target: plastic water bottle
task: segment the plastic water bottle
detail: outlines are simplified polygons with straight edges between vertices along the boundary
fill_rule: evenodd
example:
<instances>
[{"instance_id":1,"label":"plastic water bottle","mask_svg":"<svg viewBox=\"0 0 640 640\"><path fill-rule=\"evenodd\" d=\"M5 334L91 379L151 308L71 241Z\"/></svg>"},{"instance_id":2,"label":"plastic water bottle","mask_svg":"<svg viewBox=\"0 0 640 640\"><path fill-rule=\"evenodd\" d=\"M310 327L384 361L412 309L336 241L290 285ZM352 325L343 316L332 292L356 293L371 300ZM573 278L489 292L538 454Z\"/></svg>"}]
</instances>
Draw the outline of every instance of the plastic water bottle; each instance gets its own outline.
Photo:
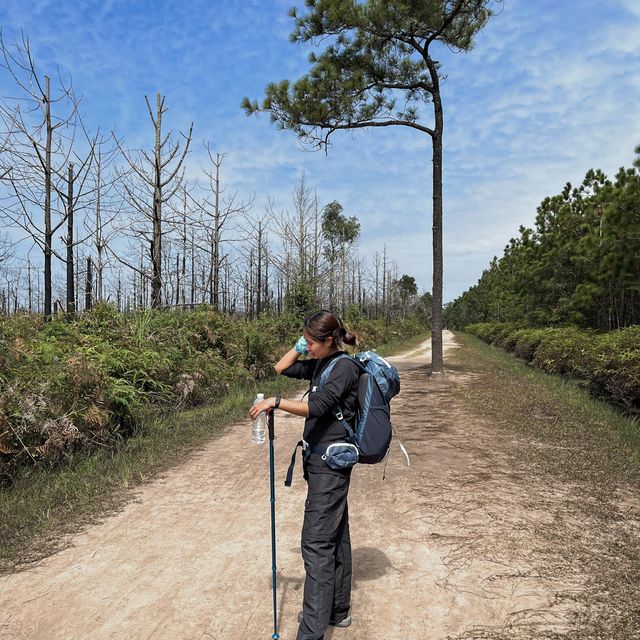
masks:
<instances>
[{"instance_id":1,"label":"plastic water bottle","mask_svg":"<svg viewBox=\"0 0 640 640\"><path fill-rule=\"evenodd\" d=\"M266 414L262 412L253 420L252 431L252 442L255 444L263 444L266 440ZM254 402L254 404L264 400L264 393L258 393Z\"/></svg>"}]
</instances>

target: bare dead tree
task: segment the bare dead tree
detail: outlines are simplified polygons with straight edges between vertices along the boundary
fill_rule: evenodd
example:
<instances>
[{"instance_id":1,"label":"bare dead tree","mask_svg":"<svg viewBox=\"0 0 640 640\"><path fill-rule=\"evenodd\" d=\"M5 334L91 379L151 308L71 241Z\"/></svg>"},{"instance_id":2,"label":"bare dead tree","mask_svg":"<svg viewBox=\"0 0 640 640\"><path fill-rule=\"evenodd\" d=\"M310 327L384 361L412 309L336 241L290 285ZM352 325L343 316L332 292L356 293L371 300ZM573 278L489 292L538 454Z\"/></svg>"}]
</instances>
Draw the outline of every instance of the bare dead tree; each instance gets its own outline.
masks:
<instances>
[{"instance_id":1,"label":"bare dead tree","mask_svg":"<svg viewBox=\"0 0 640 640\"><path fill-rule=\"evenodd\" d=\"M189 231L192 227L191 220L191 211L188 205L189 200L187 187L183 187L182 192L179 229L182 253L182 260L178 267L180 270L180 299L177 299L176 304L181 304L186 307L187 261L187 253L190 252L193 260L194 252L194 246L189 246L189 242L193 240L193 234L189 238ZM191 287L193 291L193 270L192 268L191 279ZM193 306L193 299L191 299L190 305Z\"/></svg>"},{"instance_id":2,"label":"bare dead tree","mask_svg":"<svg viewBox=\"0 0 640 640\"><path fill-rule=\"evenodd\" d=\"M78 271L80 266L79 260L75 260L74 253L92 234L92 230L88 230L85 236L79 239L75 233L76 213L85 211L99 195L97 188L92 179L93 175L92 169L98 149L101 144L98 132L93 139L90 139L80 119L80 125L87 139L88 148L84 156L74 153L75 158L79 163L69 162L65 179L60 180L61 184L66 182L66 190L59 190L58 195L64 206L67 225L67 234L62 239L66 249L66 311L69 316L75 315L77 306L75 282L79 282L79 277L74 272L74 264Z\"/></svg>"},{"instance_id":3,"label":"bare dead tree","mask_svg":"<svg viewBox=\"0 0 640 640\"><path fill-rule=\"evenodd\" d=\"M90 255L87 259L86 275L85 286L85 310L90 311L93 305L93 299L92 295L93 289L93 273L92 260Z\"/></svg>"},{"instance_id":4,"label":"bare dead tree","mask_svg":"<svg viewBox=\"0 0 640 640\"><path fill-rule=\"evenodd\" d=\"M209 261L208 287L209 293L209 302L216 310L221 308L221 276L223 264L230 259L230 252L225 250L226 245L240 242L242 238L238 223L250 210L255 200L255 195L250 195L246 201L238 201L238 192L226 193L228 187L222 183L221 168L228 153L213 153L209 143L204 144L211 166L203 169L206 179L206 185L203 189L205 195L201 199L191 198L200 214L198 225L203 231L203 241L198 242L197 247L206 254Z\"/></svg>"},{"instance_id":5,"label":"bare dead tree","mask_svg":"<svg viewBox=\"0 0 640 640\"><path fill-rule=\"evenodd\" d=\"M92 282L92 300L102 301L105 297L105 271L109 265L109 257L108 247L118 231L114 223L122 212L123 202L118 193L116 187L117 175L110 169L118 151L116 145L109 145L107 140L96 136L96 143L93 148L94 152L93 161L89 170L92 189L92 197L87 203L87 209L93 212L84 216L84 232L91 239L91 243L95 252L95 258L92 262L93 275Z\"/></svg>"},{"instance_id":6,"label":"bare dead tree","mask_svg":"<svg viewBox=\"0 0 640 640\"><path fill-rule=\"evenodd\" d=\"M293 287L307 287L314 299L320 298L320 292L326 272L326 266L322 262L322 234L317 195L310 187L304 171L292 192L293 211L284 210L276 212L273 200L269 199L267 206L271 224L279 241L279 247L273 247L270 263L283 278L284 296L286 297Z\"/></svg>"},{"instance_id":7,"label":"bare dead tree","mask_svg":"<svg viewBox=\"0 0 640 640\"><path fill-rule=\"evenodd\" d=\"M156 96L156 107L154 112L147 96L145 98L150 118L154 128L155 140L152 153L142 149L135 153L124 149L114 133L113 137L129 170L120 172L121 182L124 197L138 215L140 221L127 221L126 229L138 240L141 236L148 244L151 262L151 273L149 277L151 285L151 306L159 309L162 305L163 280L162 275L163 257L162 252L163 228L163 206L171 200L181 187L184 176L184 163L192 139L193 123L186 135L182 134L184 145L181 141L171 142L172 130L164 135L162 129L163 117L167 110L164 97L158 92ZM132 269L138 270L136 266L112 252L120 262ZM141 276L146 276L143 271L139 270Z\"/></svg>"},{"instance_id":8,"label":"bare dead tree","mask_svg":"<svg viewBox=\"0 0 640 640\"><path fill-rule=\"evenodd\" d=\"M10 106L0 104L0 116L7 131L7 146L11 156L10 172L5 169L5 180L9 181L15 199L13 206L2 209L3 216L11 224L25 231L34 243L42 250L44 258L44 315L49 318L52 312L52 256L65 260L54 250L53 241L54 235L67 219L63 208L57 207L55 178L70 160L78 121L78 102L75 98L70 80L63 80L60 73L56 84L57 97L52 97L50 76L40 76L32 55L28 39L24 35L11 46L5 42L0 31L0 66L8 72L20 93ZM54 222L52 215L55 210L59 218Z\"/></svg>"},{"instance_id":9,"label":"bare dead tree","mask_svg":"<svg viewBox=\"0 0 640 640\"><path fill-rule=\"evenodd\" d=\"M243 280L245 313L249 319L260 316L265 308L265 302L269 297L268 275L269 251L269 238L268 229L271 216L268 210L264 214L252 216L245 212L244 225L246 231L243 248L240 253L244 256L246 267Z\"/></svg>"}]
</instances>

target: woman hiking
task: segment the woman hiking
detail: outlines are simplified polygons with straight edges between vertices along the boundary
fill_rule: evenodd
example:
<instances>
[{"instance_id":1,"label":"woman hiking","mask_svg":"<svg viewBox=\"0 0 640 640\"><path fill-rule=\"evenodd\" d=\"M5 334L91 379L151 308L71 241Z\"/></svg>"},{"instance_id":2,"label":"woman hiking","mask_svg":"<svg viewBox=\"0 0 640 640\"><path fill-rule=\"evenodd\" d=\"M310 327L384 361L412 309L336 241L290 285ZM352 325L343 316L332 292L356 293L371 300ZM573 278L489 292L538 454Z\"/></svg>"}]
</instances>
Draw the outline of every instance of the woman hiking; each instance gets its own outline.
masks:
<instances>
[{"instance_id":1,"label":"woman hiking","mask_svg":"<svg viewBox=\"0 0 640 640\"><path fill-rule=\"evenodd\" d=\"M250 413L253 420L261 412L278 408L292 414L306 417L303 435L303 472L308 488L301 539L301 547L306 573L303 608L298 617L299 625L297 640L322 640L328 626L345 627L351 625L350 606L351 584L351 553L347 499L352 467L336 469L328 467L325 454L329 445L347 441L345 428L334 414L341 411L347 423L353 426L356 415L359 369L351 358L341 358L343 344L355 345L356 335L346 330L338 317L329 311L321 310L305 319L303 335L275 366L276 371L288 377L311 380L308 399L300 401L282 399L278 396L266 399L252 406ZM320 379L323 372L336 357L327 379L321 384ZM310 359L299 362L300 355L308 355Z\"/></svg>"}]
</instances>

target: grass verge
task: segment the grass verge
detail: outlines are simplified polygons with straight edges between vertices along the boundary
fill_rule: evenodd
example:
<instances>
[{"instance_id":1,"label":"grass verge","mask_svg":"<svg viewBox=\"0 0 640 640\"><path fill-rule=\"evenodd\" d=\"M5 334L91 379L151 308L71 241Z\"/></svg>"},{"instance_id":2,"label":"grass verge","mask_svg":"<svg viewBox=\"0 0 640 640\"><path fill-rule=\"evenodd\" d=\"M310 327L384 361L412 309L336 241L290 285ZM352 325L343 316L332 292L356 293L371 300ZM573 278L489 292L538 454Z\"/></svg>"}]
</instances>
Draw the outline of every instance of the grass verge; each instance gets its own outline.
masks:
<instances>
[{"instance_id":1,"label":"grass verge","mask_svg":"<svg viewBox=\"0 0 640 640\"><path fill-rule=\"evenodd\" d=\"M455 334L461 348L451 352L452 369L477 374L472 383L457 386L455 393L464 406L511 436L514 443L512 454L514 467L526 477L541 478L550 486L562 488L563 497L554 504L550 522L537 524L536 543L540 547L529 552L548 559L542 569L552 575L572 575L585 584L581 591L560 595L577 613L571 629L561 634L545 632L540 636L532 626L530 638L540 638L629 640L640 636L640 542L637 523L640 519L637 497L640 486L640 425L637 420L622 415L607 403L595 399L575 382L535 370L516 358L467 334ZM482 638L513 638L512 631L486 631Z\"/></svg>"},{"instance_id":2,"label":"grass verge","mask_svg":"<svg viewBox=\"0 0 640 640\"><path fill-rule=\"evenodd\" d=\"M416 348L430 337L431 333L427 332L415 336L409 339L398 339L392 340L382 345L375 352L384 357L389 357L399 353L412 350Z\"/></svg>"},{"instance_id":3,"label":"grass verge","mask_svg":"<svg viewBox=\"0 0 640 640\"><path fill-rule=\"evenodd\" d=\"M18 477L11 489L0 493L0 573L37 560L57 550L64 542L64 535L121 507L131 494L127 490L151 478L155 473L179 464L198 447L220 434L225 426L246 417L248 407L255 396L256 386L237 386L219 403L167 414L149 414L137 432L114 451L108 449L75 455L60 466L41 469ZM282 379L260 382L260 390L271 395L277 390L294 392L300 382Z\"/></svg>"},{"instance_id":4,"label":"grass verge","mask_svg":"<svg viewBox=\"0 0 640 640\"><path fill-rule=\"evenodd\" d=\"M159 472L182 462L197 448L221 433L225 426L247 417L248 408L256 393L256 385L234 387L220 403L162 415L150 413L137 432L114 451L107 449L75 455L60 466L45 468L18 477L10 490L0 491L0 574L26 566L64 547L66 535L121 508L131 496L130 489L148 480ZM300 381L281 378L260 382L260 390L271 396L277 391L294 394L302 387ZM423 336L406 340L397 340L381 346L380 352L389 355L412 348L424 340Z\"/></svg>"}]
</instances>

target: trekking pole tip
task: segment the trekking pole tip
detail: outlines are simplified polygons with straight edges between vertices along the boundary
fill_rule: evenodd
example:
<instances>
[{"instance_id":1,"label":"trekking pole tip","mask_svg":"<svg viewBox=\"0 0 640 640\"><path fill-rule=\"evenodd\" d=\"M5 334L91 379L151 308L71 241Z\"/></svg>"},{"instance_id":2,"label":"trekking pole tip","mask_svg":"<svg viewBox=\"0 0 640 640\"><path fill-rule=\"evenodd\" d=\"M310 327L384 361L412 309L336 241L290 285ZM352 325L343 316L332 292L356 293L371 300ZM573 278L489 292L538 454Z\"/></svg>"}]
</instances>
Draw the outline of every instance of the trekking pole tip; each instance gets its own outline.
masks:
<instances>
[{"instance_id":1,"label":"trekking pole tip","mask_svg":"<svg viewBox=\"0 0 640 640\"><path fill-rule=\"evenodd\" d=\"M274 640L278 640L280 637L278 633L275 633L272 635L272 639Z\"/></svg>"}]
</instances>

